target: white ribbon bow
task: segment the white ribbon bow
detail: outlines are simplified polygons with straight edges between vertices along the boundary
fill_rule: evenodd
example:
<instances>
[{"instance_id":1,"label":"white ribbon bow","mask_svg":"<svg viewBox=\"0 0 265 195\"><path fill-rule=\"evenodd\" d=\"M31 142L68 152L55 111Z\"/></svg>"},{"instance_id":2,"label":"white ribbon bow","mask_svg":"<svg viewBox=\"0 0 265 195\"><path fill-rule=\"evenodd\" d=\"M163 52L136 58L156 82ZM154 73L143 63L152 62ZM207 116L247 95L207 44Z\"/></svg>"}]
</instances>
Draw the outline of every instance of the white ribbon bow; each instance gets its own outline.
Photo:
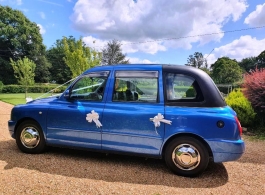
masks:
<instances>
[{"instance_id":1,"label":"white ribbon bow","mask_svg":"<svg viewBox=\"0 0 265 195\"><path fill-rule=\"evenodd\" d=\"M99 119L99 117L98 113L97 113L93 110L92 109L91 113L87 114L86 120L91 123L92 121L96 123L97 128L101 127L102 125L98 119Z\"/></svg>"},{"instance_id":2,"label":"white ribbon bow","mask_svg":"<svg viewBox=\"0 0 265 195\"><path fill-rule=\"evenodd\" d=\"M149 119L154 123L155 127L159 127L160 126L160 122L161 122L171 125L172 121L164 119L164 117L161 113L157 113L159 114L153 118Z\"/></svg>"}]
</instances>

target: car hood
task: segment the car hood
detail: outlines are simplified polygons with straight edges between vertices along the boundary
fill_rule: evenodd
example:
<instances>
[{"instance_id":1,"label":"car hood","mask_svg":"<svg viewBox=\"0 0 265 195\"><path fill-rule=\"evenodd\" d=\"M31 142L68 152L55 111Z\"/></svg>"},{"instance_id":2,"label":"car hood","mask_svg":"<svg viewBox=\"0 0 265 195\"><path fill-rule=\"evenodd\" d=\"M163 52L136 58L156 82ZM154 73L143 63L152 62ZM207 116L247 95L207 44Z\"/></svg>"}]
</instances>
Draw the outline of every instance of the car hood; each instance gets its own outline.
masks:
<instances>
[{"instance_id":1,"label":"car hood","mask_svg":"<svg viewBox=\"0 0 265 195\"><path fill-rule=\"evenodd\" d=\"M35 104L48 104L53 102L59 99L57 98L59 97L53 96L55 97L50 97L44 98L33 100L29 102L25 103L28 105Z\"/></svg>"}]
</instances>

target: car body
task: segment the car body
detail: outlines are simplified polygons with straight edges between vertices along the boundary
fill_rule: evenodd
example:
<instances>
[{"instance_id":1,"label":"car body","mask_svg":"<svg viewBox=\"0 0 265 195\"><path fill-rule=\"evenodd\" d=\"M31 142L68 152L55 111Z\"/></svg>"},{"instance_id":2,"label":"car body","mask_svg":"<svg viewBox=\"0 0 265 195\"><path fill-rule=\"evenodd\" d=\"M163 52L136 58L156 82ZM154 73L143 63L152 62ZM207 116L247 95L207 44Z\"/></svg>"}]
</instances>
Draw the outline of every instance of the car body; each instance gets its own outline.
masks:
<instances>
[{"instance_id":1,"label":"car body","mask_svg":"<svg viewBox=\"0 0 265 195\"><path fill-rule=\"evenodd\" d=\"M11 112L11 119L8 123L10 134L16 141L19 148L25 153L39 153L44 151L47 145L55 146L97 150L103 152L116 152L158 158L164 158L169 168L178 175L189 176L195 176L203 172L212 158L214 162L222 162L236 160L241 157L245 149L244 141L241 139L242 129L235 112L226 104L218 89L210 77L204 71L191 67L176 65L163 65L155 64L151 65L131 64L129 65L122 65L100 66L89 69L77 78L60 96L34 100L23 105L16 105Z\"/></svg>"}]
</instances>

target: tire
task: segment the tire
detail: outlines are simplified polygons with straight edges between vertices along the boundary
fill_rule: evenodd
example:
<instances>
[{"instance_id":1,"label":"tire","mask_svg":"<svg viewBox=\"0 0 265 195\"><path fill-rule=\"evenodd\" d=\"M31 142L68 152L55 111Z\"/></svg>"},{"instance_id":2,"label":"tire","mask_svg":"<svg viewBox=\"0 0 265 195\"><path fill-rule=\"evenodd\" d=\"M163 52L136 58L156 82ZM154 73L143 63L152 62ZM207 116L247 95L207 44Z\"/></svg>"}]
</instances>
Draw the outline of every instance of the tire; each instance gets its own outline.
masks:
<instances>
[{"instance_id":1,"label":"tire","mask_svg":"<svg viewBox=\"0 0 265 195\"><path fill-rule=\"evenodd\" d=\"M189 177L193 177L197 176L203 172L207 167L209 162L209 155L207 150L205 146L198 140L192 137L185 136L181 137L176 138L169 143L166 148L164 157L167 165L175 174L182 176Z\"/></svg>"},{"instance_id":2,"label":"tire","mask_svg":"<svg viewBox=\"0 0 265 195\"><path fill-rule=\"evenodd\" d=\"M23 121L18 127L16 133L16 142L18 147L22 152L32 154L36 154L44 152L46 147L46 143L44 137L43 132L39 124L34 121Z\"/></svg>"}]
</instances>

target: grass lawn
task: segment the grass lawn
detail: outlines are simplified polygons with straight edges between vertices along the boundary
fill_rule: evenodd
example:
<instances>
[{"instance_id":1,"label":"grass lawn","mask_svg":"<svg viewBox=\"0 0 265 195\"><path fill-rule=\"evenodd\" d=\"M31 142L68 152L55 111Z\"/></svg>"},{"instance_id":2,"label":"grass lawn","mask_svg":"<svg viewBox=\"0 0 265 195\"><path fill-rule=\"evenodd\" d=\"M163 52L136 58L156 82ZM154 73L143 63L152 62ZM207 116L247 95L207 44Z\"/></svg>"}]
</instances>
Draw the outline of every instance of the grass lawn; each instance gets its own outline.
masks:
<instances>
[{"instance_id":1,"label":"grass lawn","mask_svg":"<svg viewBox=\"0 0 265 195\"><path fill-rule=\"evenodd\" d=\"M15 105L20 104L24 104L26 103L25 94L26 93L19 93L15 94L0 94L0 101L1 101ZM30 97L34 99L41 96L42 95L44 94L42 93L29 93L28 92L27 97ZM49 96L48 94L46 97Z\"/></svg>"}]
</instances>

